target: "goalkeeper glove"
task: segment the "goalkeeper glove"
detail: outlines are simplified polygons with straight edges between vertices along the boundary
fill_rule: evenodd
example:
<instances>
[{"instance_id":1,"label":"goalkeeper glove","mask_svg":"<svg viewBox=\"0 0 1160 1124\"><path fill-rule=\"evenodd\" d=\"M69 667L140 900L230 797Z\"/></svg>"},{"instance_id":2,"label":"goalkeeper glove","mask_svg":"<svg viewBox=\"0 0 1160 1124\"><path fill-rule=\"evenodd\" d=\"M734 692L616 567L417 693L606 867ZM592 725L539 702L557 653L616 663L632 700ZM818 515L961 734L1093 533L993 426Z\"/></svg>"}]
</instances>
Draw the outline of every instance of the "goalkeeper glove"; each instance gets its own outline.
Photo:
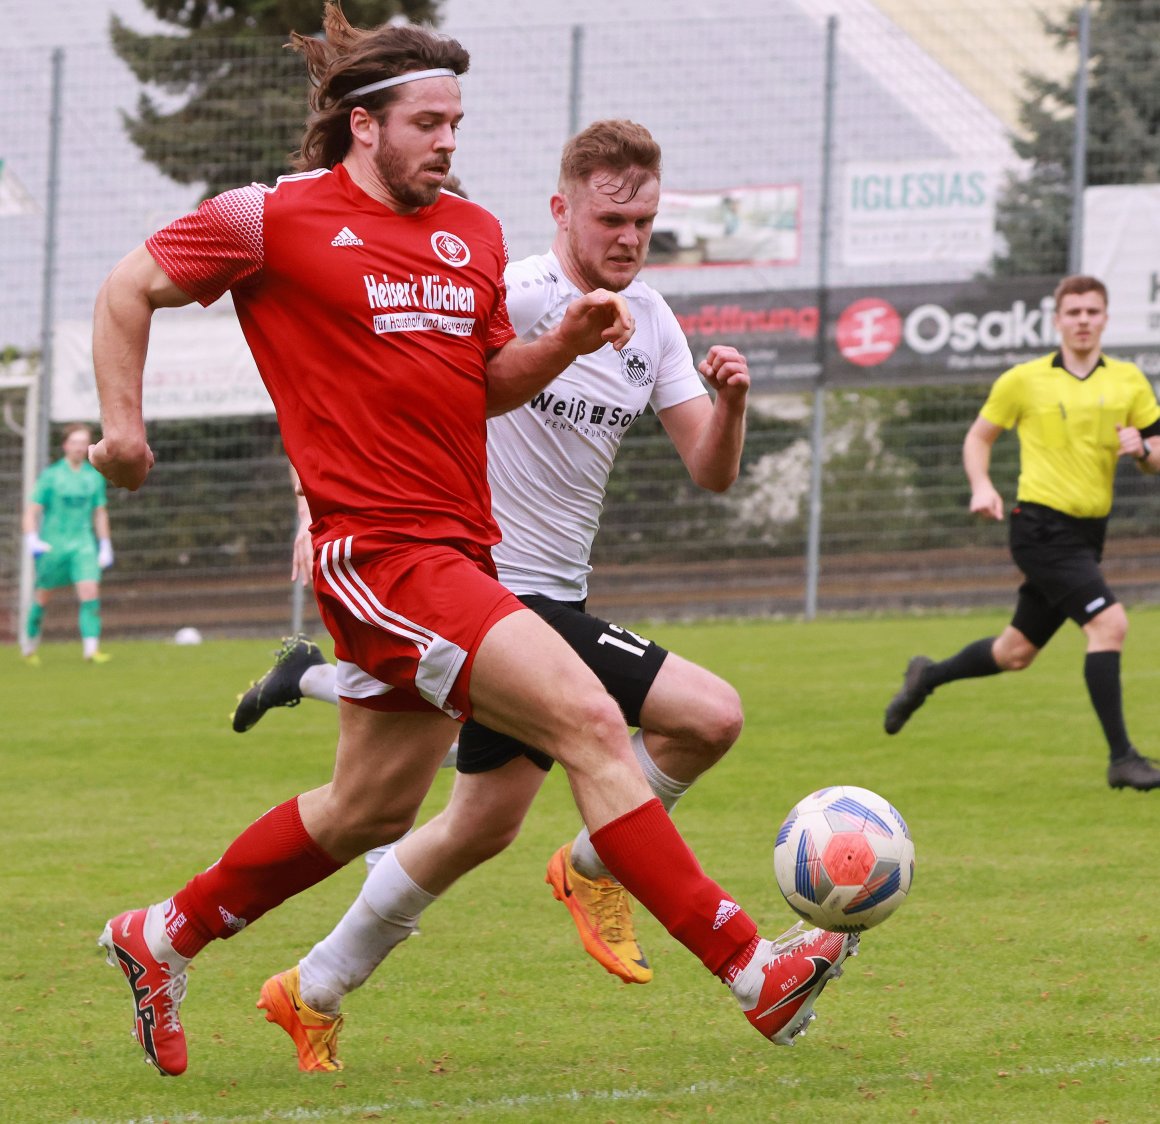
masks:
<instances>
[{"instance_id":1,"label":"goalkeeper glove","mask_svg":"<svg viewBox=\"0 0 1160 1124\"><path fill-rule=\"evenodd\" d=\"M27 551L32 558L37 558L46 553L52 550L52 545L41 539L38 532L32 531L26 533L24 537Z\"/></svg>"}]
</instances>

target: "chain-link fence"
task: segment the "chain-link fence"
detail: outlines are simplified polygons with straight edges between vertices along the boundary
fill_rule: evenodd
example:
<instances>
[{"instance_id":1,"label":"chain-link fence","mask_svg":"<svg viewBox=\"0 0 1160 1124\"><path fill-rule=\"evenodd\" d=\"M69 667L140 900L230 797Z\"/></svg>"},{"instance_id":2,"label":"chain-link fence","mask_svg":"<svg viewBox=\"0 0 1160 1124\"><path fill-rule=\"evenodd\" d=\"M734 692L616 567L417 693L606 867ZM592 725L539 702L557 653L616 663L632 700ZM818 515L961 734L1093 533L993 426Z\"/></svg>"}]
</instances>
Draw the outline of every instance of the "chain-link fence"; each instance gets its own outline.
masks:
<instances>
[{"instance_id":1,"label":"chain-link fence","mask_svg":"<svg viewBox=\"0 0 1160 1124\"><path fill-rule=\"evenodd\" d=\"M735 342L749 354L756 381L742 479L725 497L696 491L655 419L643 419L622 447L596 551L592 606L620 615L803 611L814 582L818 610L1007 602L1015 582L1000 528L969 522L958 449L993 377L1014 361L1051 350L1050 291L1070 252L1076 170L1087 185L1155 182L1160 85L1140 80L1160 56L1160 5L1103 2L1092 23L1087 128L1076 147L1077 18L1057 3L1059 29L1049 34L1004 0L937 0L929 5L841 4L837 20L822 5L772 0L753 19L454 29L473 55L455 169L469 194L503 219L513 258L546 249L554 232L548 209L562 143L573 129L603 116L644 121L663 145L665 195L646 278L669 297L697 352L716 342ZM98 285L120 256L214 188L279 174L304 119L304 82L280 41L159 42L147 38L121 46L139 76L165 75L139 106L140 83L104 42L62 52L0 50L0 285L0 348L12 370L51 361L53 421L88 408L83 340ZM215 390L173 402L149 421L158 466L142 492L109 497L117 561L103 589L108 633L166 633L185 623L220 632L275 631L291 619L287 575L294 514L276 427L268 412L229 414L234 375L219 372ZM1121 478L1108 570L1129 597L1160 594L1155 536L1160 492L1129 469ZM0 391L0 633L15 635L21 487L19 430L43 429L46 419L23 418L18 393ZM1159 34L1131 39L1127 82L1111 63L1120 25L1109 12L1148 10ZM995 477L1013 495L1015 440L998 444ZM1125 353L1155 375L1160 349L1133 337ZM71 615L61 606L49 626L71 631Z\"/></svg>"}]
</instances>

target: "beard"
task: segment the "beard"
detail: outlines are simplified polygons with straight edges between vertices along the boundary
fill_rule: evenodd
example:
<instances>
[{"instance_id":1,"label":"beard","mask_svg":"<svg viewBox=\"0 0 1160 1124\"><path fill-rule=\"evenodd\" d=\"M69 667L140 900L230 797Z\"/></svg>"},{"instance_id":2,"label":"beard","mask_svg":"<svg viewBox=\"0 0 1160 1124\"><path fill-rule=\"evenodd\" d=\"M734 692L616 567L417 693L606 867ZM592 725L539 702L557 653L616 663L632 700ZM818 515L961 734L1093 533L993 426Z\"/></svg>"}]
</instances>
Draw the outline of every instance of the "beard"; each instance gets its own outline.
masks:
<instances>
[{"instance_id":1,"label":"beard","mask_svg":"<svg viewBox=\"0 0 1160 1124\"><path fill-rule=\"evenodd\" d=\"M384 139L381 135L375 153L375 167L384 186L393 198L406 207L426 207L437 201L442 190L442 184L420 185L408 181L405 161L397 152L386 145ZM449 162L439 166L449 171Z\"/></svg>"}]
</instances>

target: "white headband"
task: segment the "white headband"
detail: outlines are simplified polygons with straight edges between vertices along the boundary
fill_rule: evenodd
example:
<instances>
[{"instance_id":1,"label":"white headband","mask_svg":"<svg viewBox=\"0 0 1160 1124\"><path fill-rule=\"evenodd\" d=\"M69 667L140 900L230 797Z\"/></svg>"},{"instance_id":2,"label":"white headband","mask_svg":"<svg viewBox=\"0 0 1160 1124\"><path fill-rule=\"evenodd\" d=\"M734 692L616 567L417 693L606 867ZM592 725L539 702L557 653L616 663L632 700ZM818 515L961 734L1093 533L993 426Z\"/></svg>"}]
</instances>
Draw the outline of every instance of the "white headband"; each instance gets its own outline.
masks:
<instances>
[{"instance_id":1,"label":"white headband","mask_svg":"<svg viewBox=\"0 0 1160 1124\"><path fill-rule=\"evenodd\" d=\"M418 71L408 72L398 76L382 80L359 87L342 96L344 100L385 89L391 87L413 81L431 77L444 76L457 77L456 72L449 68L435 68Z\"/></svg>"}]
</instances>

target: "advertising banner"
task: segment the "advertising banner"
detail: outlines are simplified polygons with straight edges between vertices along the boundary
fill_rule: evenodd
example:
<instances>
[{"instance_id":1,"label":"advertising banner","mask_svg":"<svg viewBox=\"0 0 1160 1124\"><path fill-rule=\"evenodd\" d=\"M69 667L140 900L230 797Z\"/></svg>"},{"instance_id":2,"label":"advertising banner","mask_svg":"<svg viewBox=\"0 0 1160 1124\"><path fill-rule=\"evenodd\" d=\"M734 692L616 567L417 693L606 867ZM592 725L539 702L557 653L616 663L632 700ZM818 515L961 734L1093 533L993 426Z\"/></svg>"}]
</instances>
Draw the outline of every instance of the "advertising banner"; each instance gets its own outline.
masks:
<instances>
[{"instance_id":1,"label":"advertising banner","mask_svg":"<svg viewBox=\"0 0 1160 1124\"><path fill-rule=\"evenodd\" d=\"M840 216L840 258L845 265L877 265L904 262L960 262L985 264L994 252L995 208L1001 170L992 162L964 159L926 159L908 161L850 162L843 168Z\"/></svg>"},{"instance_id":2,"label":"advertising banner","mask_svg":"<svg viewBox=\"0 0 1160 1124\"><path fill-rule=\"evenodd\" d=\"M798 389L812 384L824 364L826 383L835 387L910 382L990 380L1009 367L1047 353L1059 346L1053 322L1053 290L1059 278L1052 276L925 285L848 288L828 292L825 348L819 344L819 293L815 290L667 298L699 360L713 343L730 343L746 353L757 390ZM1138 364L1151 378L1160 375L1160 335L1155 345L1108 346L1109 353Z\"/></svg>"},{"instance_id":3,"label":"advertising banner","mask_svg":"<svg viewBox=\"0 0 1160 1124\"><path fill-rule=\"evenodd\" d=\"M1147 347L1160 349L1160 184L1090 187L1084 192L1083 272L1100 278L1109 289L1109 320L1104 339L1108 349Z\"/></svg>"},{"instance_id":4,"label":"advertising banner","mask_svg":"<svg viewBox=\"0 0 1160 1124\"><path fill-rule=\"evenodd\" d=\"M797 264L801 250L801 187L797 183L694 192L662 191L647 261L650 266L694 266L735 264Z\"/></svg>"},{"instance_id":5,"label":"advertising banner","mask_svg":"<svg viewBox=\"0 0 1160 1124\"><path fill-rule=\"evenodd\" d=\"M801 390L815 385L824 368L825 384L838 387L906 383L989 381L1009 367L1047 353L1059 346L1053 322L1055 276L936 284L842 288L827 293L824 344L820 331L823 304L816 289L733 293L671 295L666 298L699 361L714 343L730 343L746 354L757 392ZM146 419L270 414L274 411L232 311L192 308L162 311L154 319L144 383L144 407ZM92 369L90 322L66 321L57 325L52 403L53 420L96 419L98 407ZM1149 377L1160 381L1160 325L1149 334L1147 304L1124 298L1122 306L1113 289L1106 351L1140 366ZM1127 342L1112 344L1112 327L1123 318L1134 326L1117 337Z\"/></svg>"},{"instance_id":6,"label":"advertising banner","mask_svg":"<svg viewBox=\"0 0 1160 1124\"><path fill-rule=\"evenodd\" d=\"M161 310L153 319L144 375L143 409L146 420L215 417L274 413L273 406L258 373L232 308L208 310L193 305L187 308ZM53 420L97 419L99 412L92 362L92 326L90 321L60 321L54 333L54 369L51 410Z\"/></svg>"}]
</instances>

